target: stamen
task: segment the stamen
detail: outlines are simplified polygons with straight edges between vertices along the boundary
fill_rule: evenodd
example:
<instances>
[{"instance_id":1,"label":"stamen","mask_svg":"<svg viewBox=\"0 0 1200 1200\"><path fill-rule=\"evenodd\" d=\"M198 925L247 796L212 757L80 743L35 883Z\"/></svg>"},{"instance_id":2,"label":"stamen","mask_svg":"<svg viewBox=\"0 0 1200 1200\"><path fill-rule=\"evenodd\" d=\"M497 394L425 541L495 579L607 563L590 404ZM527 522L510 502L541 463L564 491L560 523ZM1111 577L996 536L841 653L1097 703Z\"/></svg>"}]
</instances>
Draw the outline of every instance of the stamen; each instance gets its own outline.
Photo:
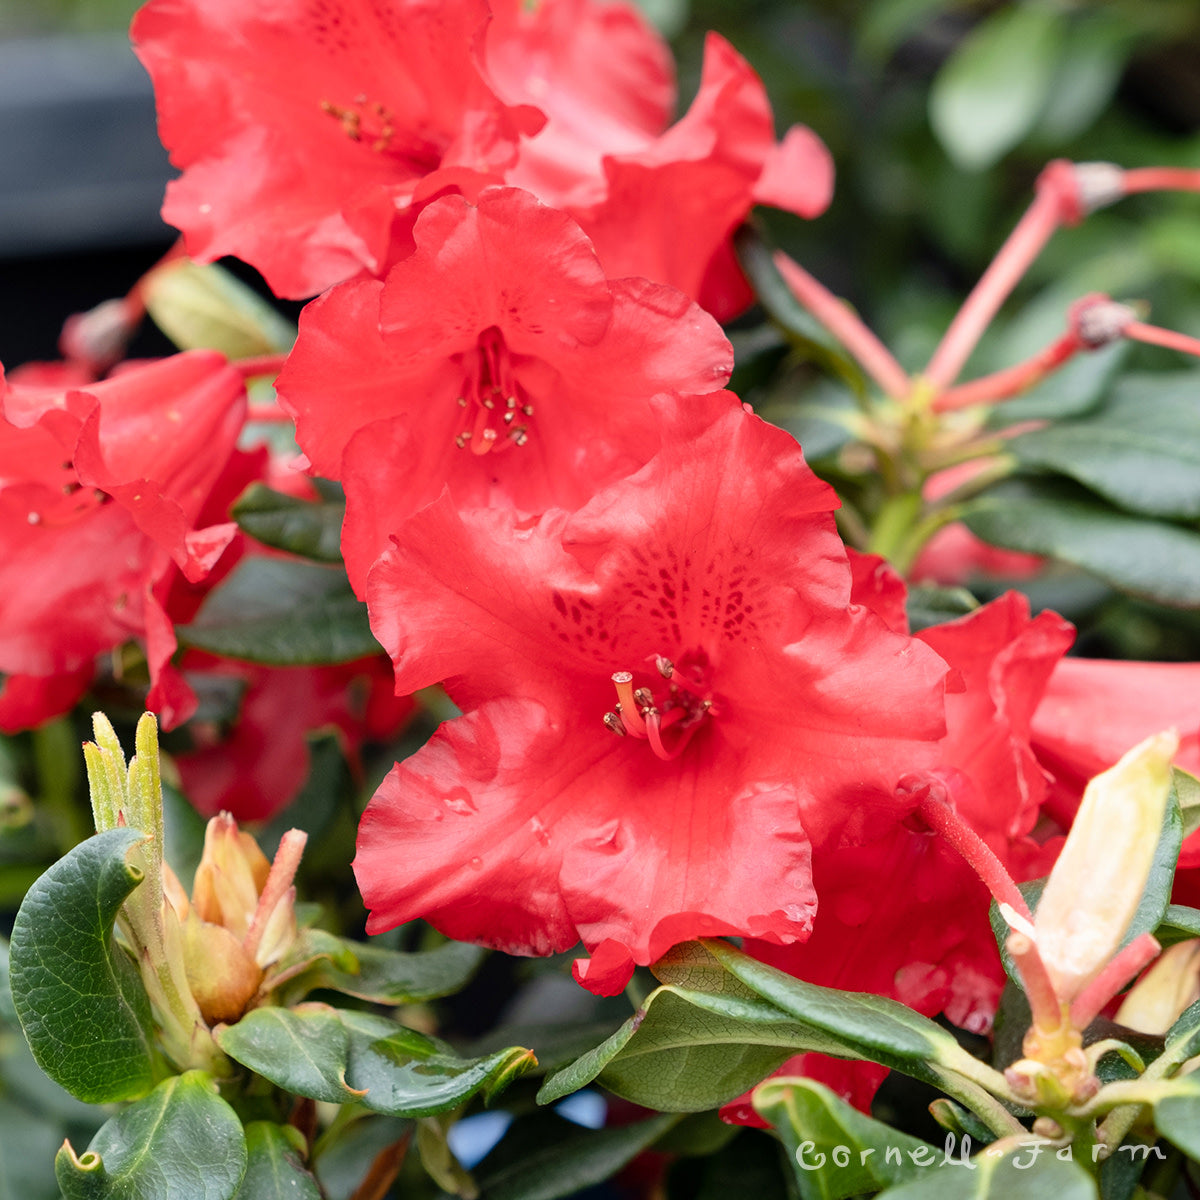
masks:
<instances>
[{"instance_id":1,"label":"stamen","mask_svg":"<svg viewBox=\"0 0 1200 1200\"><path fill-rule=\"evenodd\" d=\"M655 655L654 660L656 668L665 679L672 679L674 672L674 666L671 660L661 655Z\"/></svg>"},{"instance_id":2,"label":"stamen","mask_svg":"<svg viewBox=\"0 0 1200 1200\"><path fill-rule=\"evenodd\" d=\"M626 730L619 715L614 712L606 712L603 717L603 722L608 729L619 736L623 737L626 736Z\"/></svg>"}]
</instances>

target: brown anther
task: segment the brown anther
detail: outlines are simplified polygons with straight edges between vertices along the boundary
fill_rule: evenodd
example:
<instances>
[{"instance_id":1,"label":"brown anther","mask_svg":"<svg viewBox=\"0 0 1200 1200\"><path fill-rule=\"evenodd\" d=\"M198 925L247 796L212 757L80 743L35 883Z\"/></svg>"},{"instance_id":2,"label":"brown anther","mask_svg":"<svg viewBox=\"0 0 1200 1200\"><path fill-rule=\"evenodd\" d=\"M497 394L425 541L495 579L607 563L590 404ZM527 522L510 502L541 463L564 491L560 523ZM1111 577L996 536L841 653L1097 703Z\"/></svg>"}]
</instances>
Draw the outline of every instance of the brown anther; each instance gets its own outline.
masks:
<instances>
[{"instance_id":1,"label":"brown anther","mask_svg":"<svg viewBox=\"0 0 1200 1200\"><path fill-rule=\"evenodd\" d=\"M606 712L603 717L603 722L608 729L619 736L623 737L626 736L626 730L619 716L616 712Z\"/></svg>"},{"instance_id":2,"label":"brown anther","mask_svg":"<svg viewBox=\"0 0 1200 1200\"><path fill-rule=\"evenodd\" d=\"M654 703L652 692L647 688L639 688L634 691L634 699L640 708L645 709L652 707Z\"/></svg>"},{"instance_id":3,"label":"brown anther","mask_svg":"<svg viewBox=\"0 0 1200 1200\"><path fill-rule=\"evenodd\" d=\"M521 410L524 415L528 416L532 416L534 411L533 406L530 404L523 405Z\"/></svg>"},{"instance_id":4,"label":"brown anther","mask_svg":"<svg viewBox=\"0 0 1200 1200\"><path fill-rule=\"evenodd\" d=\"M524 427L519 427L512 433L512 438L517 446L524 446L528 439L526 431Z\"/></svg>"},{"instance_id":5,"label":"brown anther","mask_svg":"<svg viewBox=\"0 0 1200 1200\"><path fill-rule=\"evenodd\" d=\"M493 410L495 406L493 400L489 399L483 399L482 402L484 408L489 410Z\"/></svg>"},{"instance_id":6,"label":"brown anther","mask_svg":"<svg viewBox=\"0 0 1200 1200\"><path fill-rule=\"evenodd\" d=\"M512 412L506 412L503 416L504 424L511 424L514 419L515 414Z\"/></svg>"},{"instance_id":7,"label":"brown anther","mask_svg":"<svg viewBox=\"0 0 1200 1200\"><path fill-rule=\"evenodd\" d=\"M455 436L455 442L459 449L465 448L467 439L470 434L459 434Z\"/></svg>"},{"instance_id":8,"label":"brown anther","mask_svg":"<svg viewBox=\"0 0 1200 1200\"><path fill-rule=\"evenodd\" d=\"M509 396L505 400L507 409L513 410L517 407L517 403L515 397Z\"/></svg>"},{"instance_id":9,"label":"brown anther","mask_svg":"<svg viewBox=\"0 0 1200 1200\"><path fill-rule=\"evenodd\" d=\"M670 659L660 655L656 655L655 660L656 667L660 674L666 679L672 678L674 671L674 666Z\"/></svg>"},{"instance_id":10,"label":"brown anther","mask_svg":"<svg viewBox=\"0 0 1200 1200\"><path fill-rule=\"evenodd\" d=\"M462 408L466 408L468 403L467 399L461 396L456 399L457 405Z\"/></svg>"}]
</instances>

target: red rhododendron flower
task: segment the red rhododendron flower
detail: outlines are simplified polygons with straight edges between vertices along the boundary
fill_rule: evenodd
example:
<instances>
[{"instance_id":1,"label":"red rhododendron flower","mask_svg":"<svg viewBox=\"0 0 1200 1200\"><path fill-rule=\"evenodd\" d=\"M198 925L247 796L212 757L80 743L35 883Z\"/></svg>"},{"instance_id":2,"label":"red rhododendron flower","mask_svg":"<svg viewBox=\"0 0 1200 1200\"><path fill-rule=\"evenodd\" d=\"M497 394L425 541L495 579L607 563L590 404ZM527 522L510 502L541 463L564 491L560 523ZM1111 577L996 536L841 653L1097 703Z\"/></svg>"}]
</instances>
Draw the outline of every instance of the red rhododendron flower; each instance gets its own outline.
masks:
<instances>
[{"instance_id":1,"label":"red rhododendron flower","mask_svg":"<svg viewBox=\"0 0 1200 1200\"><path fill-rule=\"evenodd\" d=\"M184 176L168 185L163 217L184 231L190 256L206 262L232 253L255 265L279 296L305 297L362 272L379 273L386 267L390 243L420 184L430 194L439 187L491 181L513 160L518 131L533 132L542 122L537 112L507 109L493 94L476 64L476 47L489 17L485 0L397 0L373 5L347 0L279 0L267 6L231 0L150 0L131 26L136 51L155 83L161 137Z\"/></svg>"},{"instance_id":2,"label":"red rhododendron flower","mask_svg":"<svg viewBox=\"0 0 1200 1200\"><path fill-rule=\"evenodd\" d=\"M109 380L79 389L0 385L0 542L3 546L0 595L0 670L10 674L0 707L8 728L36 723L71 705L82 691L95 656L133 637L144 640L153 684L148 701L170 725L186 716L191 693L167 667L175 648L174 630L161 605L175 567L194 580L208 571L236 531L231 522L197 528L196 518L233 448L245 411L241 377L216 353L199 351L128 369Z\"/></svg>"},{"instance_id":3,"label":"red rhododendron flower","mask_svg":"<svg viewBox=\"0 0 1200 1200\"><path fill-rule=\"evenodd\" d=\"M1068 658L1057 666L1033 719L1033 747L1053 780L1045 806L1065 829L1070 825L1088 780L1115 764L1127 751L1147 737L1168 728L1177 728L1181 738L1175 765L1194 774L1200 774L1200 663L1151 663ZM1179 865L1184 868L1200 867L1200 836L1193 834L1185 842Z\"/></svg>"},{"instance_id":4,"label":"red rhododendron flower","mask_svg":"<svg viewBox=\"0 0 1200 1200\"><path fill-rule=\"evenodd\" d=\"M394 696L392 666L384 656L324 667L268 667L189 652L181 666L194 684L198 674L238 681L245 686L235 722L226 730L194 721L190 726L195 749L173 754L187 799L206 817L225 810L239 821L266 820L293 801L309 775L308 735L326 728L338 732L346 753L353 754L366 738L381 739L395 735L416 708L411 698Z\"/></svg>"},{"instance_id":5,"label":"red rhododendron flower","mask_svg":"<svg viewBox=\"0 0 1200 1200\"><path fill-rule=\"evenodd\" d=\"M826 209L833 194L833 163L827 149L811 130L797 125L776 145L770 104L760 79L746 61L718 34L707 37L700 90L685 116L667 128L674 105L673 71L666 47L644 19L624 5L601 5L582 0L549 0L532 6L517 0L497 0L487 38L487 71L504 99L536 105L548 118L542 130L521 143L519 159L504 177L574 215L593 239L609 275L639 275L670 284L693 297L722 321L738 315L753 299L729 245L730 236L755 203L770 204L812 219Z\"/></svg>"},{"instance_id":6,"label":"red rhododendron flower","mask_svg":"<svg viewBox=\"0 0 1200 1200\"><path fill-rule=\"evenodd\" d=\"M804 944L784 947L755 942L747 948L768 963L814 983L892 997L927 1015L943 1013L956 1025L978 1032L989 1030L1004 978L987 920L991 894L965 861L933 831L905 822L871 829L858 843L818 850L813 863L814 882L821 901L811 937ZM1050 868L1058 842L1041 848L1030 837L1047 785L1030 745L1032 715L1056 666L1074 638L1072 626L1049 611L1031 619L1025 596L1011 592L965 617L924 630L916 636L937 651L951 668L946 697L947 733L935 747L917 747L911 759L916 773L905 785L911 790L932 776L943 784L959 816L984 839L1017 880L1039 877ZM900 617L903 589L893 571L873 556L855 556L856 600L880 611L894 628ZM866 1104L882 1077L873 1071L853 1089L856 1103Z\"/></svg>"},{"instance_id":7,"label":"red rhododendron flower","mask_svg":"<svg viewBox=\"0 0 1200 1200\"><path fill-rule=\"evenodd\" d=\"M491 24L485 0L399 0L373 7L356 0L283 0L266 11L224 0L152 0L134 19L135 48L155 81L161 136L184 175L169 186L163 217L185 231L189 253L203 261L234 253L257 267L280 296L305 296L365 272L378 275L410 250L411 219L423 201L452 188L471 198L487 183L515 182L576 216L596 241L610 276L641 276L679 288L725 319L752 300L729 249L729 235L756 202L775 205L811 217L825 210L832 191L832 162L820 140L797 126L777 146L766 92L750 67L719 37L709 39L700 94L683 120L667 130L675 95L669 54L661 39L631 6L582 0L497 0Z\"/></svg>"},{"instance_id":8,"label":"red rhododendron flower","mask_svg":"<svg viewBox=\"0 0 1200 1200\"><path fill-rule=\"evenodd\" d=\"M706 393L722 389L732 368L732 350L716 322L679 292L641 280L606 280L588 240L571 219L516 188L485 189L474 206L454 195L429 204L415 225L416 252L379 281L345 283L305 308L295 349L277 382L282 404L296 415L298 440L317 472L344 481L350 505L343 547L352 579L359 589L398 521L449 486L458 504L508 504L529 511L578 506L600 485L638 468L657 450L664 417L651 400L660 393ZM344 464L342 453L358 433Z\"/></svg>"},{"instance_id":9,"label":"red rhododendron flower","mask_svg":"<svg viewBox=\"0 0 1200 1200\"><path fill-rule=\"evenodd\" d=\"M676 942L702 934L744 934L782 943L806 936L815 907L809 849L897 813L895 789L916 744L943 735L943 664L927 647L891 631L863 606L850 606L850 570L833 522L834 493L811 473L791 438L738 408L686 438L673 439L639 473L606 489L576 514L554 511L533 522L494 509L462 513L446 498L414 515L371 576L367 595L376 634L394 658L400 691L442 680L464 713L388 776L363 816L355 868L374 932L421 914L448 934L527 954L567 950L580 936L593 955L577 972L594 991L613 992L625 984L635 962L650 963Z\"/></svg>"}]
</instances>

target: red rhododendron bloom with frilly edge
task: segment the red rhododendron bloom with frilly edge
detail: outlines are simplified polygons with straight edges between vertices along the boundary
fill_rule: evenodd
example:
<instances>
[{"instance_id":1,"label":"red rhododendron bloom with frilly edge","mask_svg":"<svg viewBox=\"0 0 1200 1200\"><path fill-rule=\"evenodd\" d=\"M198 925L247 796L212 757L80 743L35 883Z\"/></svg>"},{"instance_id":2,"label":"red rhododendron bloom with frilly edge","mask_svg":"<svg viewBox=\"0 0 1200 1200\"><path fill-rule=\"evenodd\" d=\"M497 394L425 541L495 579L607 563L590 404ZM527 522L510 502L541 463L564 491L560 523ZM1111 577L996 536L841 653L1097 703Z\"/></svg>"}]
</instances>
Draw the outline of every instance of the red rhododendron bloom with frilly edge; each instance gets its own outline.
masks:
<instances>
[{"instance_id":1,"label":"red rhododendron bloom with frilly edge","mask_svg":"<svg viewBox=\"0 0 1200 1200\"><path fill-rule=\"evenodd\" d=\"M388 776L363 816L355 868L374 932L422 915L449 935L524 953L562 952L581 938L594 957L578 969L587 986L605 993L621 988L635 963L649 963L678 942L701 934L743 934L783 943L807 935L815 905L810 868L811 846L895 811L895 786L915 742L943 735L943 662L926 646L891 631L866 608L850 605L851 574L833 521L834 493L811 473L789 436L735 407L695 436L672 441L640 472L600 493L578 513L552 512L533 523L493 509L462 514L445 499L411 517L369 581L374 630L397 664L399 691L442 681L465 713Z\"/></svg>"}]
</instances>

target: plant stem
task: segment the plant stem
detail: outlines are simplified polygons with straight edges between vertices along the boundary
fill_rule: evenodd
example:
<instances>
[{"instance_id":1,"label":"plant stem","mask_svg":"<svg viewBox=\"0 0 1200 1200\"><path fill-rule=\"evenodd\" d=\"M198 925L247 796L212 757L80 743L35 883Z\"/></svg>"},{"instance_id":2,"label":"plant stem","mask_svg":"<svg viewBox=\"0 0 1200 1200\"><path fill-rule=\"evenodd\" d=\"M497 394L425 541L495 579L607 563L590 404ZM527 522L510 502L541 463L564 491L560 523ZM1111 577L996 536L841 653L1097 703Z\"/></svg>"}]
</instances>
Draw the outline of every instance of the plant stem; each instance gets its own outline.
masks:
<instances>
[{"instance_id":1,"label":"plant stem","mask_svg":"<svg viewBox=\"0 0 1200 1200\"><path fill-rule=\"evenodd\" d=\"M942 392L933 401L933 410L939 413L1010 399L1026 391L1050 373L1068 362L1085 345L1076 332L1070 331L1026 361Z\"/></svg>"},{"instance_id":2,"label":"plant stem","mask_svg":"<svg viewBox=\"0 0 1200 1200\"><path fill-rule=\"evenodd\" d=\"M902 400L910 391L911 381L892 354L847 304L832 293L784 252L778 250L773 257L776 267L796 298L850 353L887 395Z\"/></svg>"},{"instance_id":3,"label":"plant stem","mask_svg":"<svg viewBox=\"0 0 1200 1200\"><path fill-rule=\"evenodd\" d=\"M958 377L965 363L1004 302L1062 222L1063 214L1063 199L1060 187L1049 180L1059 178L1044 174L1039 180L1038 190L1033 201L958 312L936 349L923 375L939 391L949 388Z\"/></svg>"},{"instance_id":4,"label":"plant stem","mask_svg":"<svg viewBox=\"0 0 1200 1200\"><path fill-rule=\"evenodd\" d=\"M1122 332L1124 336L1149 344L1176 350L1200 358L1200 339L1138 321L1131 321L1124 326Z\"/></svg>"}]
</instances>

